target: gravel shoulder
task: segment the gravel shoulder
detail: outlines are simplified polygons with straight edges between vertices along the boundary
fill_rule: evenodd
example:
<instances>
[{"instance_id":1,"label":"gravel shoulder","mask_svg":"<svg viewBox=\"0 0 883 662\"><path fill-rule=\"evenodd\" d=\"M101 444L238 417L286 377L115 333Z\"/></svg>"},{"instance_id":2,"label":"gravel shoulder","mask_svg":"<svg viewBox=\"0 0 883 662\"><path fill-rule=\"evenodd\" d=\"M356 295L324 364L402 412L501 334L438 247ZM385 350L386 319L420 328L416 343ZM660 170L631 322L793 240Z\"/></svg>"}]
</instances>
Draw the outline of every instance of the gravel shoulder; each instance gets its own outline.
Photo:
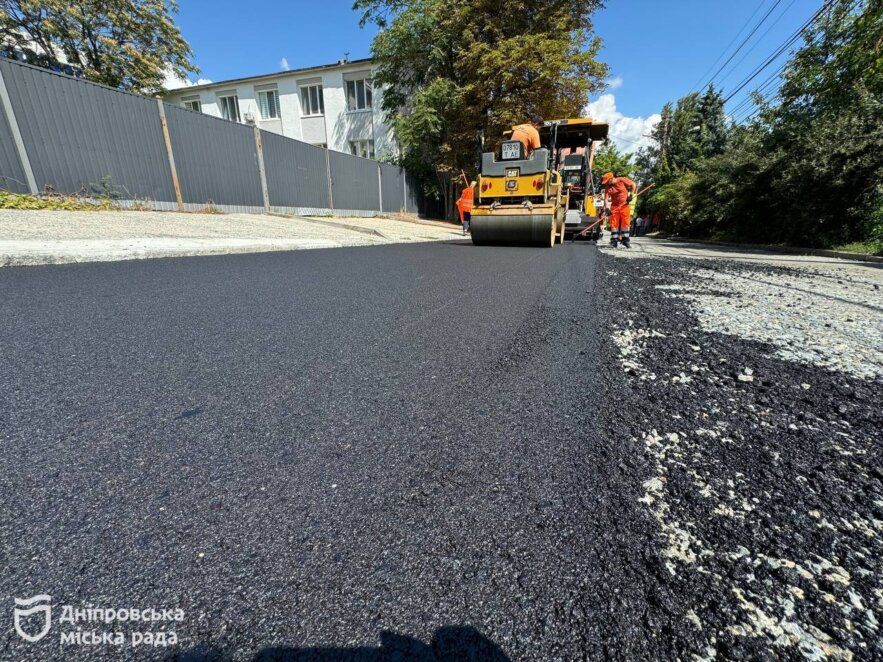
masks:
<instances>
[{"instance_id":1,"label":"gravel shoulder","mask_svg":"<svg viewBox=\"0 0 883 662\"><path fill-rule=\"evenodd\" d=\"M636 239L631 250L603 250L616 258L657 260L671 265L680 275L680 282L655 284L672 296L686 300L702 329L771 343L777 355L784 358L844 371L855 376L871 378L883 376L883 266L871 263L810 256L782 255L763 251L701 246L656 240Z\"/></svg>"},{"instance_id":2,"label":"gravel shoulder","mask_svg":"<svg viewBox=\"0 0 883 662\"><path fill-rule=\"evenodd\" d=\"M248 214L187 214L171 212L70 212L35 210L0 210L0 266L12 266L124 260L133 259L328 248L461 239L456 227L382 218L346 218L324 217L320 219Z\"/></svg>"},{"instance_id":3,"label":"gravel shoulder","mask_svg":"<svg viewBox=\"0 0 883 662\"><path fill-rule=\"evenodd\" d=\"M883 658L880 622L883 617L883 466L881 461L883 381L878 270L817 263L780 266L754 254L745 259L709 260L706 254L657 255L620 249L604 253L605 278L615 286L605 291L612 329L605 380L614 391L606 425L617 428L632 448L644 478L639 502L655 523L655 533L636 568L647 596L641 610L648 637L635 659L865 660Z\"/></svg>"}]
</instances>

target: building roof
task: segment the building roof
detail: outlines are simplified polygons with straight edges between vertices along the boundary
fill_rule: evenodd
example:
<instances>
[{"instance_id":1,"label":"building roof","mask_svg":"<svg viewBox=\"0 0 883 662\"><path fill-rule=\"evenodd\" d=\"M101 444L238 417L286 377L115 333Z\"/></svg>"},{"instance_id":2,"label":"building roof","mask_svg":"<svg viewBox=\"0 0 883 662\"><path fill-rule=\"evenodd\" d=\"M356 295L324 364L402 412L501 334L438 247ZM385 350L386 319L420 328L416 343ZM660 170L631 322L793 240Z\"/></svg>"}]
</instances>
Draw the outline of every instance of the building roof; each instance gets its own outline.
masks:
<instances>
[{"instance_id":1,"label":"building roof","mask_svg":"<svg viewBox=\"0 0 883 662\"><path fill-rule=\"evenodd\" d=\"M229 86L245 82L248 82L295 74L301 74L309 72L316 72L348 66L368 63L372 62L372 58L364 58L355 60L339 61L334 63L294 69L233 79L224 80L220 81L169 90L164 94L168 95L185 93L186 94L211 88Z\"/></svg>"}]
</instances>

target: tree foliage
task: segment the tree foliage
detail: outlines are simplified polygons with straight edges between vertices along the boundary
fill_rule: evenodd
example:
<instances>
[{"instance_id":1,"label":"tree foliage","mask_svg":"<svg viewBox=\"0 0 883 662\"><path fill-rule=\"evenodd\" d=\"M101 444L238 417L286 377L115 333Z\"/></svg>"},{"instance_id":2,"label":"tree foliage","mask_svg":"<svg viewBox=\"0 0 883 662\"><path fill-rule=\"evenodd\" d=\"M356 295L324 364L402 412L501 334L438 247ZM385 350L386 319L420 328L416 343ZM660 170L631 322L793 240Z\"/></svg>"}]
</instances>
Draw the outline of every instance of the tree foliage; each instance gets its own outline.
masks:
<instances>
[{"instance_id":1,"label":"tree foliage","mask_svg":"<svg viewBox=\"0 0 883 662\"><path fill-rule=\"evenodd\" d=\"M190 60L193 53L171 17L177 10L177 4L171 0L80 0L73 2L58 0L0 0L0 42L5 50L23 52L30 63L46 67L54 67L60 62L66 62L88 79L117 88L142 93L161 92L166 71L182 76L199 71Z\"/></svg>"},{"instance_id":2,"label":"tree foliage","mask_svg":"<svg viewBox=\"0 0 883 662\"><path fill-rule=\"evenodd\" d=\"M710 85L704 94L692 93L680 99L675 106L666 103L660 114L661 118L651 135L654 140L654 146L643 152L638 159L644 178L653 180L660 186L689 170L695 170L704 159L723 153L727 139L727 128L722 94Z\"/></svg>"},{"instance_id":3,"label":"tree foliage","mask_svg":"<svg viewBox=\"0 0 883 662\"><path fill-rule=\"evenodd\" d=\"M656 145L639 156L640 168L660 184L646 204L661 216L666 229L697 235L714 235L766 243L781 242L813 246L829 246L859 241L876 242L883 247L883 0L834 0L829 10L804 34L805 42L786 65L777 103L766 103L758 96L761 110L753 121L719 132L717 111L706 116L699 129L685 136L684 129L690 122L677 120L678 112L702 116L703 100L691 95L680 100L674 109L668 104L654 134Z\"/></svg>"},{"instance_id":4,"label":"tree foliage","mask_svg":"<svg viewBox=\"0 0 883 662\"><path fill-rule=\"evenodd\" d=\"M625 176L631 178L635 177L639 167L633 162L632 153L621 153L613 143L609 143L600 147L595 154L592 170L593 180L598 183L605 172L612 172L617 176Z\"/></svg>"},{"instance_id":5,"label":"tree foliage","mask_svg":"<svg viewBox=\"0 0 883 662\"><path fill-rule=\"evenodd\" d=\"M600 88L608 69L596 59L601 40L592 36L590 19L601 0L512 0L504 4L491 0L355 0L354 9L362 12L362 23L374 22L381 28L371 47L376 64L375 84L383 89L383 109L394 128L404 165L427 178L432 173L474 172L477 156L477 133L482 130L492 143L499 140L504 130L536 114L546 118L579 116L589 93Z\"/></svg>"}]
</instances>

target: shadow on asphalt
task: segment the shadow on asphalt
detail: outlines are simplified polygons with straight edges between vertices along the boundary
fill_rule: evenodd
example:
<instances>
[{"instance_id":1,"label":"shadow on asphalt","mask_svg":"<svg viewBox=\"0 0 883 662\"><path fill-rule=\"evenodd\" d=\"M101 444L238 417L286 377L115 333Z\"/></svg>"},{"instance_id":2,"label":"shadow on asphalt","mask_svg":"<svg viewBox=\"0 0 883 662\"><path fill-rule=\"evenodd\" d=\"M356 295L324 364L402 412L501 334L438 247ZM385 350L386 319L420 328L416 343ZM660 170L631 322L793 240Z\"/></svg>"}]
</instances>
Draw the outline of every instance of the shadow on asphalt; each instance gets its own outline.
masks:
<instances>
[{"instance_id":1,"label":"shadow on asphalt","mask_svg":"<svg viewBox=\"0 0 883 662\"><path fill-rule=\"evenodd\" d=\"M428 644L411 637L387 631L380 633L380 647L367 646L346 648L324 647L270 647L262 650L253 658L254 662L328 662L335 661L358 662L384 662L403 660L418 662L510 662L510 658L493 642L472 627L464 626L449 626L438 629ZM168 659L178 662L221 662L229 658L226 654L208 646L198 646L190 650L177 654Z\"/></svg>"}]
</instances>

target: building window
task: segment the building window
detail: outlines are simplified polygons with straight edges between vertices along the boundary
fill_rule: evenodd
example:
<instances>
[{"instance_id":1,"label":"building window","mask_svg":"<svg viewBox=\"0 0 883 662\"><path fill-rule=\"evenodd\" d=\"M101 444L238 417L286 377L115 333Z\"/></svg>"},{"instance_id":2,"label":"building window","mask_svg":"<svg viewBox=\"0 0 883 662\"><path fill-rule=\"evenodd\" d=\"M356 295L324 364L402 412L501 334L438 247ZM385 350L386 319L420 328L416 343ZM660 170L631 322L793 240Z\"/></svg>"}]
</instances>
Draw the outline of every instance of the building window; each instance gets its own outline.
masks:
<instances>
[{"instance_id":1,"label":"building window","mask_svg":"<svg viewBox=\"0 0 883 662\"><path fill-rule=\"evenodd\" d=\"M321 84L314 85L302 86L300 89L300 94L303 116L319 116L324 115L324 108L323 89Z\"/></svg>"},{"instance_id":2,"label":"building window","mask_svg":"<svg viewBox=\"0 0 883 662\"><path fill-rule=\"evenodd\" d=\"M360 157L373 159L375 155L374 146L374 140L356 140L354 141L350 141L350 148L352 154Z\"/></svg>"},{"instance_id":3,"label":"building window","mask_svg":"<svg viewBox=\"0 0 883 662\"><path fill-rule=\"evenodd\" d=\"M279 98L277 90L258 91L259 108L261 119L265 120L270 119L278 119L280 115Z\"/></svg>"},{"instance_id":4,"label":"building window","mask_svg":"<svg viewBox=\"0 0 883 662\"><path fill-rule=\"evenodd\" d=\"M221 116L225 119L237 122L240 121L238 98L236 95L231 95L227 96L223 96L218 99L221 111Z\"/></svg>"},{"instance_id":5,"label":"building window","mask_svg":"<svg viewBox=\"0 0 883 662\"><path fill-rule=\"evenodd\" d=\"M354 80L346 81L347 109L350 111L369 109L373 107L372 90L372 84L370 79Z\"/></svg>"},{"instance_id":6,"label":"building window","mask_svg":"<svg viewBox=\"0 0 883 662\"><path fill-rule=\"evenodd\" d=\"M201 112L201 102L197 97L192 99L183 99L183 105L186 109L198 112Z\"/></svg>"}]
</instances>

